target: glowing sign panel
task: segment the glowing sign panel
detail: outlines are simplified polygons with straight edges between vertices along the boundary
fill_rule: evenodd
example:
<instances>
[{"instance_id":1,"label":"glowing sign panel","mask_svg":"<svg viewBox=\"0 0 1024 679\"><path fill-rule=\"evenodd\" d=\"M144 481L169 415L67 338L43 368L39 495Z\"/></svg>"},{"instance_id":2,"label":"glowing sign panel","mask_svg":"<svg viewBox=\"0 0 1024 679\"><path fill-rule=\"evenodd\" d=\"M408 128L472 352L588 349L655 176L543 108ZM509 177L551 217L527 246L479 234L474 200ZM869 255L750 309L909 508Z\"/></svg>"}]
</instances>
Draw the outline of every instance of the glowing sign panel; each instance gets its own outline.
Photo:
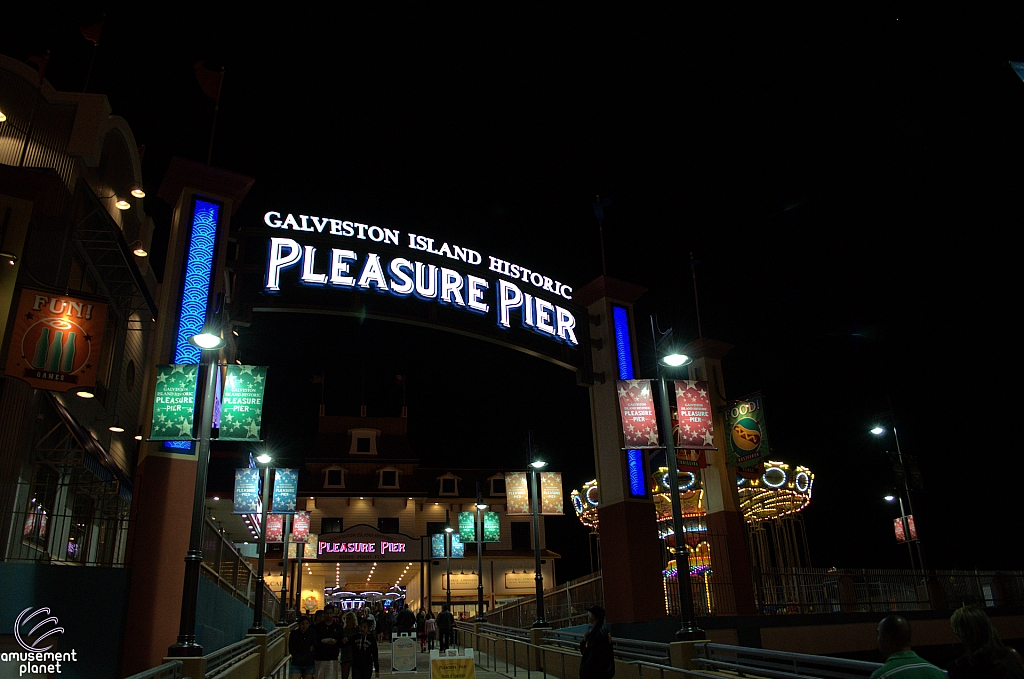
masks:
<instances>
[{"instance_id":1,"label":"glowing sign panel","mask_svg":"<svg viewBox=\"0 0 1024 679\"><path fill-rule=\"evenodd\" d=\"M571 301L573 289L564 283L523 266L458 245L441 243L420 235L335 218L288 214L272 211L264 215L264 224L275 231L266 241L268 251L263 283L264 292L277 294L294 285L332 290L383 294L439 304L471 314L488 317L503 331L518 326L575 349L583 319L578 308L567 306L563 300Z\"/></svg>"}]
</instances>

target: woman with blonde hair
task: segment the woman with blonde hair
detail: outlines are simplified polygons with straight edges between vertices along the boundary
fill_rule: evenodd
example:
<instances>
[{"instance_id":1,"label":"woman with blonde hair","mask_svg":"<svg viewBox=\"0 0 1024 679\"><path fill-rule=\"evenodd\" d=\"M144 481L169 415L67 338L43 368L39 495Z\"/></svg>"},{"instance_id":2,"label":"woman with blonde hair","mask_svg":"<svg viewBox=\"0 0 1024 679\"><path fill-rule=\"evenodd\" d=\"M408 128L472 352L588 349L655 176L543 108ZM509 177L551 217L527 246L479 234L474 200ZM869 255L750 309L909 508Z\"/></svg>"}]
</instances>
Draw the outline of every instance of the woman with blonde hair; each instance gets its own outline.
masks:
<instances>
[{"instance_id":1,"label":"woman with blonde hair","mask_svg":"<svg viewBox=\"0 0 1024 679\"><path fill-rule=\"evenodd\" d=\"M984 611L976 606L963 606L955 611L950 619L953 634L964 646L966 653L957 658L950 666L948 672L949 679L1024 679L1024 662L1015 649L1004 646L994 626Z\"/></svg>"},{"instance_id":2,"label":"woman with blonde hair","mask_svg":"<svg viewBox=\"0 0 1024 679\"><path fill-rule=\"evenodd\" d=\"M355 637L359 635L359 629L356 614L351 611L347 611L342 618L342 626L340 634L340 650L339 659L342 679L349 679L353 658L353 644Z\"/></svg>"}]
</instances>

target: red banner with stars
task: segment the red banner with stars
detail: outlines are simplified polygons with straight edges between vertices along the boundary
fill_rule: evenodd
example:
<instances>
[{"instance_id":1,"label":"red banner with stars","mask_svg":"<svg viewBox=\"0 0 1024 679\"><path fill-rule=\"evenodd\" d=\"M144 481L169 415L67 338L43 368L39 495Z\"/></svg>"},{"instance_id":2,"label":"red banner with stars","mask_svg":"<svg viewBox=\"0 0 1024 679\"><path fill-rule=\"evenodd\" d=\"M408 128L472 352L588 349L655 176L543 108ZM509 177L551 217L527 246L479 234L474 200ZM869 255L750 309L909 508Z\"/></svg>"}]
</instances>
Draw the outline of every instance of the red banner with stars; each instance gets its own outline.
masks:
<instances>
[{"instance_id":1,"label":"red banner with stars","mask_svg":"<svg viewBox=\"0 0 1024 679\"><path fill-rule=\"evenodd\" d=\"M676 411L679 429L675 432L676 447L687 450L704 450L715 449L712 413L707 382L691 380L675 380Z\"/></svg>"},{"instance_id":2,"label":"red banner with stars","mask_svg":"<svg viewBox=\"0 0 1024 679\"><path fill-rule=\"evenodd\" d=\"M656 422L656 416L651 385L651 380L620 380L616 381L622 423L625 449L651 449L660 447L659 434Z\"/></svg>"}]
</instances>

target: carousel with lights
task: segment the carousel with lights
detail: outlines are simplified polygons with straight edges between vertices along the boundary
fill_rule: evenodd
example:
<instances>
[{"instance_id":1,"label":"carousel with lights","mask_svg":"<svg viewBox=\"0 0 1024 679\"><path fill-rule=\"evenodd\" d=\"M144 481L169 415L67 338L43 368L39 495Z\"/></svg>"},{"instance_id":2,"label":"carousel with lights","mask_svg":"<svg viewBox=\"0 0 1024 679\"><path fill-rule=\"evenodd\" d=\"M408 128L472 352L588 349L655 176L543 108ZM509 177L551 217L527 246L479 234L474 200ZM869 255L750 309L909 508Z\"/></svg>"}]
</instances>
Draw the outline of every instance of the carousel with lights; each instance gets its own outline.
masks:
<instances>
[{"instance_id":1,"label":"carousel with lights","mask_svg":"<svg viewBox=\"0 0 1024 679\"><path fill-rule=\"evenodd\" d=\"M809 468L778 461L765 461L760 475L744 475L737 479L740 505L747 527L748 544L753 567L760 572L810 566L809 552L801 512L811 502L814 474ZM672 595L678 576L675 556L678 543L687 549L691 582L698 614L713 614L713 599L711 595L713 566L711 541L706 522L705 494L700 469L679 471L679 484L684 536L680 541L674 533L667 467L660 467L652 474L651 485L659 534L665 545L665 564L664 575L666 611L672 615L677 598ZM571 492L572 503L580 522L595 532L599 529L598 519L599 493L596 479Z\"/></svg>"}]
</instances>

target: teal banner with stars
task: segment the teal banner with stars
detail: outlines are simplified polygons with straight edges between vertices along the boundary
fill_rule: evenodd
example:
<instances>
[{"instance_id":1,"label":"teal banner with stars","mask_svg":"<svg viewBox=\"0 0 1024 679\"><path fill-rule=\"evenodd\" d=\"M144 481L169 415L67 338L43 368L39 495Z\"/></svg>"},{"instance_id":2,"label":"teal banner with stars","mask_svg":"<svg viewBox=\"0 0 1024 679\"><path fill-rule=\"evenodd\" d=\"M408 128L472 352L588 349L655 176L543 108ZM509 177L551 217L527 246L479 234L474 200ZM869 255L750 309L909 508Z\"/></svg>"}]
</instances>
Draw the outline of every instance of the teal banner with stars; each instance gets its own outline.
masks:
<instances>
[{"instance_id":1,"label":"teal banner with stars","mask_svg":"<svg viewBox=\"0 0 1024 679\"><path fill-rule=\"evenodd\" d=\"M227 367L221 406L220 428L218 440L247 441L259 441L260 435L265 381L267 366L229 365Z\"/></svg>"},{"instance_id":2,"label":"teal banner with stars","mask_svg":"<svg viewBox=\"0 0 1024 679\"><path fill-rule=\"evenodd\" d=\"M160 441L193 441L193 426L199 365L158 365L150 439Z\"/></svg>"}]
</instances>

